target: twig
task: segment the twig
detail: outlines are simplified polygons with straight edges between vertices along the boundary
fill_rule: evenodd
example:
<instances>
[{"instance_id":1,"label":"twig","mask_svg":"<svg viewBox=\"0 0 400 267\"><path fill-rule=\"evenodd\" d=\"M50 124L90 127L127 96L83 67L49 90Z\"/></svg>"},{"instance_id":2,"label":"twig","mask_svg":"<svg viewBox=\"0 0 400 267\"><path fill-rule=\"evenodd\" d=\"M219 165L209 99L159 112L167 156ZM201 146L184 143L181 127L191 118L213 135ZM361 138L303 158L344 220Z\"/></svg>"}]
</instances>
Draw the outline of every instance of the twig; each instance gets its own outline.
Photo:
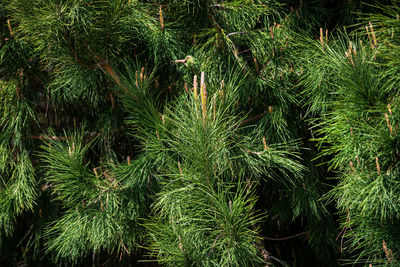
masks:
<instances>
[{"instance_id":1,"label":"twig","mask_svg":"<svg viewBox=\"0 0 400 267\"><path fill-rule=\"evenodd\" d=\"M299 233L291 236L279 238L274 238L262 236L262 237L264 240L279 241L283 241L298 237L299 236L301 236L307 233L305 232L301 232L303 233Z\"/></svg>"},{"instance_id":2,"label":"twig","mask_svg":"<svg viewBox=\"0 0 400 267\"><path fill-rule=\"evenodd\" d=\"M72 138L70 137L51 136L47 136L39 135L41 136L35 135L27 137L30 139L39 140L44 140L48 139L55 140L59 140L63 141L68 139L69 140Z\"/></svg>"},{"instance_id":3,"label":"twig","mask_svg":"<svg viewBox=\"0 0 400 267\"><path fill-rule=\"evenodd\" d=\"M386 170L386 175L389 175L391 171L395 164L397 164L400 158L400 155L399 155L395 158L394 162L392 162L389 166L387 172Z\"/></svg>"},{"instance_id":4,"label":"twig","mask_svg":"<svg viewBox=\"0 0 400 267\"><path fill-rule=\"evenodd\" d=\"M252 50L250 49L246 49L238 52L240 54L244 53L249 52Z\"/></svg>"},{"instance_id":5,"label":"twig","mask_svg":"<svg viewBox=\"0 0 400 267\"><path fill-rule=\"evenodd\" d=\"M256 152L248 150L245 151L248 153L249 153L257 155L261 155L265 153L265 151L260 152Z\"/></svg>"},{"instance_id":6,"label":"twig","mask_svg":"<svg viewBox=\"0 0 400 267\"><path fill-rule=\"evenodd\" d=\"M189 55L184 59L183 59L171 61L173 63L182 63L186 66L188 65L188 61L191 62L193 62L193 57Z\"/></svg>"},{"instance_id":7,"label":"twig","mask_svg":"<svg viewBox=\"0 0 400 267\"><path fill-rule=\"evenodd\" d=\"M208 258L209 258L211 254L215 247L218 240L221 236L221 234L219 234L215 239L211 248L208 254Z\"/></svg>"},{"instance_id":8,"label":"twig","mask_svg":"<svg viewBox=\"0 0 400 267\"><path fill-rule=\"evenodd\" d=\"M225 36L229 37L233 35L243 34L247 34L249 32L233 32L229 33Z\"/></svg>"},{"instance_id":9,"label":"twig","mask_svg":"<svg viewBox=\"0 0 400 267\"><path fill-rule=\"evenodd\" d=\"M243 122L240 122L239 126L241 126L250 122L261 119L266 113L267 112L263 112L263 113L258 115L242 121Z\"/></svg>"},{"instance_id":10,"label":"twig","mask_svg":"<svg viewBox=\"0 0 400 267\"><path fill-rule=\"evenodd\" d=\"M273 256L269 255L268 258L270 258L278 262L282 265L286 267L290 267L282 261L277 258Z\"/></svg>"},{"instance_id":11,"label":"twig","mask_svg":"<svg viewBox=\"0 0 400 267\"><path fill-rule=\"evenodd\" d=\"M256 246L261 252L265 262L267 262L267 263L266 267L270 266L268 262L268 258L271 256L269 254L264 247L261 242L258 244L256 244Z\"/></svg>"},{"instance_id":12,"label":"twig","mask_svg":"<svg viewBox=\"0 0 400 267\"><path fill-rule=\"evenodd\" d=\"M258 244L256 244L256 246L261 252L264 259L267 263L266 267L269 266L268 261L268 259L270 256L269 252L266 249L263 241L262 240L262 236L258 233L256 231L257 231L257 227L254 223L252 226L253 231L255 231L258 239Z\"/></svg>"}]
</instances>

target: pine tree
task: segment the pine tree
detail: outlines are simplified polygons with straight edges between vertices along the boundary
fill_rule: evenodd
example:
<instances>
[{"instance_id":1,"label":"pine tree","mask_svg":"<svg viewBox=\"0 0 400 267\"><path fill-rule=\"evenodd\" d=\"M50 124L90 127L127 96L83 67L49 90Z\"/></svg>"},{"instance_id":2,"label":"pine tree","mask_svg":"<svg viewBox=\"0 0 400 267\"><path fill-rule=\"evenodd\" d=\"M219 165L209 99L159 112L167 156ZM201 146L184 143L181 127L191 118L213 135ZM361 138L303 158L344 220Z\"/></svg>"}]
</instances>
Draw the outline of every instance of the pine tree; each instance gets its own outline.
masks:
<instances>
[{"instance_id":1,"label":"pine tree","mask_svg":"<svg viewBox=\"0 0 400 267\"><path fill-rule=\"evenodd\" d=\"M381 5L372 6L379 14L366 14L361 17L361 22L350 35L341 33L335 40L323 45L312 42L312 51L320 55L307 62L309 70L302 83L305 86L311 113L315 114L313 123L318 130L318 137L321 147L321 155L330 156L329 166L336 171L340 183L325 196L327 200L334 201L341 215L341 249L355 254L354 259L359 263L379 265L398 265L399 240L397 223L398 219L398 185L397 178L398 147L396 106L398 106L397 49L397 32L399 28L399 9L397 0L389 6Z\"/></svg>"},{"instance_id":2,"label":"pine tree","mask_svg":"<svg viewBox=\"0 0 400 267\"><path fill-rule=\"evenodd\" d=\"M23 262L29 265L102 265L115 266L156 264L170 266L337 266L340 260L366 264L396 264L398 260L397 216L397 94L398 2L382 2L377 6L363 4L358 1L286 1L264 0L199 1L69 0L0 0L1 37L0 56L0 98L3 104L0 108L0 260L8 266Z\"/></svg>"}]
</instances>

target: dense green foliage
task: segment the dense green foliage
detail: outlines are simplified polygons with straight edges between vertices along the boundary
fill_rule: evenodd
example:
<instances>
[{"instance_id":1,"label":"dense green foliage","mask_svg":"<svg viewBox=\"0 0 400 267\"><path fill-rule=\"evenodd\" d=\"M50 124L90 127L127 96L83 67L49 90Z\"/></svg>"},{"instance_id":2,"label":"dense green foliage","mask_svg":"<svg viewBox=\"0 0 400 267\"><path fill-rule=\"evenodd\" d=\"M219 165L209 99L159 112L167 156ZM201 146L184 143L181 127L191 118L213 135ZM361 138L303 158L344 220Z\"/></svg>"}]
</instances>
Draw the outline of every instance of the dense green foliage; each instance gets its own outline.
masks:
<instances>
[{"instance_id":1,"label":"dense green foliage","mask_svg":"<svg viewBox=\"0 0 400 267\"><path fill-rule=\"evenodd\" d=\"M397 266L400 261L400 146L399 124L400 2L396 0L365 3L359 1L191 0L0 0L0 237L0 265L54 266L328 266L337 266L348 263L364 266Z\"/></svg>"}]
</instances>

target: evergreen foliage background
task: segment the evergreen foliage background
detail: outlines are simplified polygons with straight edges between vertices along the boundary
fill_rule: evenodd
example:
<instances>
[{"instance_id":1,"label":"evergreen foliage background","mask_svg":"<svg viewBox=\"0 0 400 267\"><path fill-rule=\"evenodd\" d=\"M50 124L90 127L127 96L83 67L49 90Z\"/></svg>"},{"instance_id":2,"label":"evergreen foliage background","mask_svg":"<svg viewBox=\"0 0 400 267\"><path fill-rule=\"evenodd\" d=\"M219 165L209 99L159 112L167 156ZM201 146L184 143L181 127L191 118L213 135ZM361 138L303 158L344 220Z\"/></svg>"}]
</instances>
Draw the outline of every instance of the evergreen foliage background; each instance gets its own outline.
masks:
<instances>
[{"instance_id":1,"label":"evergreen foliage background","mask_svg":"<svg viewBox=\"0 0 400 267\"><path fill-rule=\"evenodd\" d=\"M165 0L0 0L0 261L2 266L334 266L349 264L360 266L398 266L400 258L400 171L399 99L400 1L310 0L291 1L259 0Z\"/></svg>"}]
</instances>

